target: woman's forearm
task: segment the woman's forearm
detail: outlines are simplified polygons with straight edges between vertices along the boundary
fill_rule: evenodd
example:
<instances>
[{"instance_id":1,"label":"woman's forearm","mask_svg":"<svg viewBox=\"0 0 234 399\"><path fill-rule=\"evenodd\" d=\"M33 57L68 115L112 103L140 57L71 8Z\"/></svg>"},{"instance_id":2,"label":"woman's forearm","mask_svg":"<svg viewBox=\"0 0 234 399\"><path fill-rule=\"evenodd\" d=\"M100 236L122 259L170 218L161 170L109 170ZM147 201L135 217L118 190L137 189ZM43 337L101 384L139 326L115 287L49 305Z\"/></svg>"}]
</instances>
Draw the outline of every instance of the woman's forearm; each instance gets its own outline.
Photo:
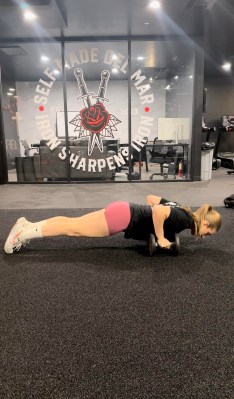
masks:
<instances>
[{"instance_id":1,"label":"woman's forearm","mask_svg":"<svg viewBox=\"0 0 234 399\"><path fill-rule=\"evenodd\" d=\"M159 216L155 222L154 224L155 234L158 240L161 240L159 239L164 238L164 224L165 218L161 216Z\"/></svg>"},{"instance_id":2,"label":"woman's forearm","mask_svg":"<svg viewBox=\"0 0 234 399\"><path fill-rule=\"evenodd\" d=\"M169 217L170 211L170 207L166 206L158 205L159 206L155 206L152 210L153 223L154 225L155 234L158 240L163 239L164 237L164 224L165 220Z\"/></svg>"}]
</instances>

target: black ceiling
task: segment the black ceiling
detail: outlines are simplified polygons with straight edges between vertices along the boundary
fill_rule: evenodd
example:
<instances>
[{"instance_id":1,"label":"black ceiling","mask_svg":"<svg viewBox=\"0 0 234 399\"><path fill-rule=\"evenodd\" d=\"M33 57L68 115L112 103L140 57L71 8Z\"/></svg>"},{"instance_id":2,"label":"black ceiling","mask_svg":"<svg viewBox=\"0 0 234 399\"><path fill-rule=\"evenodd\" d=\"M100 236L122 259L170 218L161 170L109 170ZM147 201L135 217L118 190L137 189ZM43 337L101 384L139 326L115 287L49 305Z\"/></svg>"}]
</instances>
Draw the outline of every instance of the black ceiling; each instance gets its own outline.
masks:
<instances>
[{"instance_id":1,"label":"black ceiling","mask_svg":"<svg viewBox=\"0 0 234 399\"><path fill-rule=\"evenodd\" d=\"M135 38L145 37L150 40L165 35L179 35L196 37L204 35L205 63L205 72L210 76L226 76L219 66L226 61L234 61L234 0L161 0L162 7L160 11L152 11L147 7L150 0L28 0L27 3L39 17L34 23L25 22L22 16L22 9L26 4L21 0L0 0L0 46L3 47L15 43L34 39L49 40L63 36L67 38L87 39L91 41L102 37L110 40L130 35ZM0 62L6 61L6 56L2 54L0 58Z\"/></svg>"}]
</instances>

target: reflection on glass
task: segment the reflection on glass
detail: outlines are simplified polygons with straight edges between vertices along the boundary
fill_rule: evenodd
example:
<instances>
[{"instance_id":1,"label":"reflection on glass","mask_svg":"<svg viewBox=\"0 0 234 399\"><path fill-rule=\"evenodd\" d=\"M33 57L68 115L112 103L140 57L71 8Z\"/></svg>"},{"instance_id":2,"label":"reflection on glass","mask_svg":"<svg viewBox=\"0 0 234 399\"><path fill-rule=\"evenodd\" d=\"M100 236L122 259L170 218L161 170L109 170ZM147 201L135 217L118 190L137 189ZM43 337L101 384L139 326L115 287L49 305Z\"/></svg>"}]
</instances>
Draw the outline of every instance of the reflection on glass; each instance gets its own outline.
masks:
<instances>
[{"instance_id":1,"label":"reflection on glass","mask_svg":"<svg viewBox=\"0 0 234 399\"><path fill-rule=\"evenodd\" d=\"M11 56L1 55L3 91L3 117L5 136L5 140L8 164L8 178L9 182L17 181L20 182L35 182L47 181L51 178L50 167L54 163L49 153L48 146L43 147L43 143L51 140L55 147L56 129L56 112L63 110L63 99L62 76L61 72L57 69L56 60L61 58L61 46L55 43L43 44L34 44L24 43L19 46L22 51L19 55ZM60 174L55 165L52 166L56 171L56 176L60 179Z\"/></svg>"},{"instance_id":2,"label":"reflection on glass","mask_svg":"<svg viewBox=\"0 0 234 399\"><path fill-rule=\"evenodd\" d=\"M132 76L136 77L132 81L132 111L138 114L132 120L132 131L137 132L136 138L133 142L135 157L133 171L133 175L140 180L174 180L190 178L190 150L192 126L193 90L194 60L194 50L189 39L173 41L145 41L132 43Z\"/></svg>"}]
</instances>

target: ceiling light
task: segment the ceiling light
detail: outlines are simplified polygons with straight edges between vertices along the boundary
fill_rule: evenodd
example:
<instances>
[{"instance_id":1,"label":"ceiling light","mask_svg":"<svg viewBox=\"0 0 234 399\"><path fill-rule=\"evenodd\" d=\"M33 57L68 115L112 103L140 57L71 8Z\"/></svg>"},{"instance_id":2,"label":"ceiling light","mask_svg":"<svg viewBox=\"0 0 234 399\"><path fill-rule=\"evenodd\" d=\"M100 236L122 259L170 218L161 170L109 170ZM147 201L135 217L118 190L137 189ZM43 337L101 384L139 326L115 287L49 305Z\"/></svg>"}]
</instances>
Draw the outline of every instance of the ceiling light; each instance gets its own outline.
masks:
<instances>
[{"instance_id":1,"label":"ceiling light","mask_svg":"<svg viewBox=\"0 0 234 399\"><path fill-rule=\"evenodd\" d=\"M231 63L226 63L222 65L222 69L224 69L226 71L230 71L232 66Z\"/></svg>"},{"instance_id":2,"label":"ceiling light","mask_svg":"<svg viewBox=\"0 0 234 399\"><path fill-rule=\"evenodd\" d=\"M154 0L149 3L149 8L157 9L161 8L161 3L158 1Z\"/></svg>"},{"instance_id":3,"label":"ceiling light","mask_svg":"<svg viewBox=\"0 0 234 399\"><path fill-rule=\"evenodd\" d=\"M9 91L13 91L12 92L16 90L13 88L9 88Z\"/></svg>"},{"instance_id":4,"label":"ceiling light","mask_svg":"<svg viewBox=\"0 0 234 399\"><path fill-rule=\"evenodd\" d=\"M56 69L54 71L53 69L53 73L56 75L59 75L60 73L60 71Z\"/></svg>"},{"instance_id":5,"label":"ceiling light","mask_svg":"<svg viewBox=\"0 0 234 399\"><path fill-rule=\"evenodd\" d=\"M8 96L12 96L14 94L9 92L7 94Z\"/></svg>"},{"instance_id":6,"label":"ceiling light","mask_svg":"<svg viewBox=\"0 0 234 399\"><path fill-rule=\"evenodd\" d=\"M113 68L112 71L112 73L118 73L118 69L117 68Z\"/></svg>"},{"instance_id":7,"label":"ceiling light","mask_svg":"<svg viewBox=\"0 0 234 399\"><path fill-rule=\"evenodd\" d=\"M118 58L116 54L114 54L113 53L112 60L116 60Z\"/></svg>"},{"instance_id":8,"label":"ceiling light","mask_svg":"<svg viewBox=\"0 0 234 399\"><path fill-rule=\"evenodd\" d=\"M178 80L178 75L177 75L173 78L176 80Z\"/></svg>"},{"instance_id":9,"label":"ceiling light","mask_svg":"<svg viewBox=\"0 0 234 399\"><path fill-rule=\"evenodd\" d=\"M144 25L149 25L151 23L147 22L144 22Z\"/></svg>"},{"instance_id":10,"label":"ceiling light","mask_svg":"<svg viewBox=\"0 0 234 399\"><path fill-rule=\"evenodd\" d=\"M144 57L140 56L139 57L138 55L137 60L144 60Z\"/></svg>"},{"instance_id":11,"label":"ceiling light","mask_svg":"<svg viewBox=\"0 0 234 399\"><path fill-rule=\"evenodd\" d=\"M192 79L193 77L193 75L190 75L189 78Z\"/></svg>"},{"instance_id":12,"label":"ceiling light","mask_svg":"<svg viewBox=\"0 0 234 399\"><path fill-rule=\"evenodd\" d=\"M49 61L49 58L46 56L41 56L41 61L45 62Z\"/></svg>"},{"instance_id":13,"label":"ceiling light","mask_svg":"<svg viewBox=\"0 0 234 399\"><path fill-rule=\"evenodd\" d=\"M153 78L151 76L149 79L149 82L153 82Z\"/></svg>"},{"instance_id":14,"label":"ceiling light","mask_svg":"<svg viewBox=\"0 0 234 399\"><path fill-rule=\"evenodd\" d=\"M26 11L25 13L24 11L24 18L27 20L31 20L29 21L37 19L37 17L34 13L30 11Z\"/></svg>"}]
</instances>

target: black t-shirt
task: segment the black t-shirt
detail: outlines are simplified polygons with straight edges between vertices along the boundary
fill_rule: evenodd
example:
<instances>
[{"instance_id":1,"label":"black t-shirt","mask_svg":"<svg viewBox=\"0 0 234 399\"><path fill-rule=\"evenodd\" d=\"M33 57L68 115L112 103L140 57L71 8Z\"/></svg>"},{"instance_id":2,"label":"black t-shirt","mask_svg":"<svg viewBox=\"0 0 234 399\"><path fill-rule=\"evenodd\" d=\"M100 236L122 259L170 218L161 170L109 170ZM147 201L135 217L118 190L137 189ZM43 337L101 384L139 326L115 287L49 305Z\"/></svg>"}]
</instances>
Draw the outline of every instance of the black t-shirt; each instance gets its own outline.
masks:
<instances>
[{"instance_id":1,"label":"black t-shirt","mask_svg":"<svg viewBox=\"0 0 234 399\"><path fill-rule=\"evenodd\" d=\"M130 203L131 220L127 228L124 230L125 234L125 238L130 238L138 240L148 240L151 233L155 234L152 215L152 207L149 205L141 205ZM164 221L164 237L173 242L175 233L179 233L186 229L191 229L193 224L193 219L184 209L180 208L180 205L176 203L162 199L160 204L167 205L171 207L170 216Z\"/></svg>"}]
</instances>

